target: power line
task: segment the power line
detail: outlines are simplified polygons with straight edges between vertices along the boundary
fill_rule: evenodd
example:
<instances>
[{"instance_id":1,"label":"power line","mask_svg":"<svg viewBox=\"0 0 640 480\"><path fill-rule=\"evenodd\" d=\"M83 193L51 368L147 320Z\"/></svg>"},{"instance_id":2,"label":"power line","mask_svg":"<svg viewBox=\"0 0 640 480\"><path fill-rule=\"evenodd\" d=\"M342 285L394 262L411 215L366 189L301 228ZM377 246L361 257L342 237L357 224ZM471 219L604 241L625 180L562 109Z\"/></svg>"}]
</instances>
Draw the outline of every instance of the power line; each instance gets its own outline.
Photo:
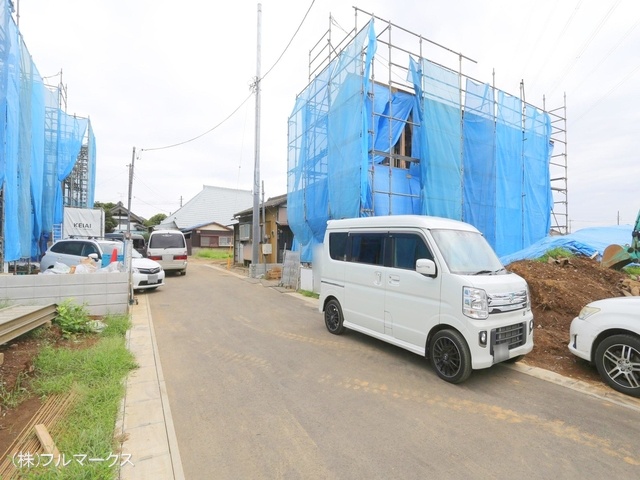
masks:
<instances>
[{"instance_id":1,"label":"power line","mask_svg":"<svg viewBox=\"0 0 640 480\"><path fill-rule=\"evenodd\" d=\"M570 72L574 67L577 62L582 56L615 10L620 4L621 0L617 0L615 4L607 11L585 42L580 48L573 61L569 63L550 89L548 94L551 94Z\"/></svg>"},{"instance_id":2,"label":"power line","mask_svg":"<svg viewBox=\"0 0 640 480\"><path fill-rule=\"evenodd\" d=\"M585 75L583 79L573 90L575 91L579 89L587 80L591 79L592 73L598 69L613 53L618 47L623 44L626 39L637 27L640 23L640 18L635 24L630 27L627 31L621 38L604 56L598 63L595 67L593 67L589 73Z\"/></svg>"},{"instance_id":3,"label":"power line","mask_svg":"<svg viewBox=\"0 0 640 480\"><path fill-rule=\"evenodd\" d=\"M160 147L146 148L141 149L141 151L152 151L168 149L183 145L194 141L204 136L213 131L222 125L228 120L253 96L253 91L248 97L243 100L241 104L237 107L223 120L213 127L202 133L190 139L170 145ZM290 40L287 44L283 51L272 66L268 70L260 79L256 79L256 83L252 84L254 89L257 82L263 80L275 67L283 57L297 35L304 23L316 0L312 0L302 20Z\"/></svg>"},{"instance_id":4,"label":"power line","mask_svg":"<svg viewBox=\"0 0 640 480\"><path fill-rule=\"evenodd\" d=\"M602 96L590 107L575 119L573 123L576 123L597 106L607 97L611 94L623 84L630 78L640 69L640 65L637 65L633 70L628 73L625 77Z\"/></svg>"},{"instance_id":5,"label":"power line","mask_svg":"<svg viewBox=\"0 0 640 480\"><path fill-rule=\"evenodd\" d=\"M270 67L264 75L263 75L261 80L267 77L267 76L279 62L282 58L288 49L299 32L312 8L316 0L312 0L304 16L292 37L281 54L271 68Z\"/></svg>"},{"instance_id":6,"label":"power line","mask_svg":"<svg viewBox=\"0 0 640 480\"><path fill-rule=\"evenodd\" d=\"M178 143L161 147L147 148L140 149L142 151L153 151L167 149L172 148L186 144L194 141L202 137L216 129L222 125L234 115L252 96L252 93L244 99L244 101L237 107L224 119L215 126L200 134L188 140L183 141Z\"/></svg>"}]
</instances>

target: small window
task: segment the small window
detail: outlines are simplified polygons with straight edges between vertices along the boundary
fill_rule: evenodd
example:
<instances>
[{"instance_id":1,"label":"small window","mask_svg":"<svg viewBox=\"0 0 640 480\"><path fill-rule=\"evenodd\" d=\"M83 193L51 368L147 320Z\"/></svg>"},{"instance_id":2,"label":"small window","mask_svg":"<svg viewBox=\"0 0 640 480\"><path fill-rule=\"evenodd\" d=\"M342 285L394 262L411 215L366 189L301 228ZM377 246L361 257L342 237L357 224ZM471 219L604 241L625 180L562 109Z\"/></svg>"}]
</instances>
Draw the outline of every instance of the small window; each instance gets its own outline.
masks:
<instances>
[{"instance_id":1,"label":"small window","mask_svg":"<svg viewBox=\"0 0 640 480\"><path fill-rule=\"evenodd\" d=\"M52 246L52 251L68 255L77 256L81 256L82 254L83 242L72 241L74 242L60 242L53 246L58 248L55 250Z\"/></svg>"},{"instance_id":2,"label":"small window","mask_svg":"<svg viewBox=\"0 0 640 480\"><path fill-rule=\"evenodd\" d=\"M252 225L248 223L244 224L239 225L239 240L244 241L250 240L251 238L251 229Z\"/></svg>"},{"instance_id":3,"label":"small window","mask_svg":"<svg viewBox=\"0 0 640 480\"><path fill-rule=\"evenodd\" d=\"M50 249L52 252L59 253L66 253L66 247L69 242L56 242L56 243L52 245Z\"/></svg>"},{"instance_id":4,"label":"small window","mask_svg":"<svg viewBox=\"0 0 640 480\"><path fill-rule=\"evenodd\" d=\"M219 246L231 246L232 244L232 237L228 236L222 236L220 237L219 238Z\"/></svg>"},{"instance_id":5,"label":"small window","mask_svg":"<svg viewBox=\"0 0 640 480\"><path fill-rule=\"evenodd\" d=\"M383 265L383 247L385 234L379 233L359 233L352 235L352 243L350 261L358 263L362 263L376 265Z\"/></svg>"},{"instance_id":6,"label":"small window","mask_svg":"<svg viewBox=\"0 0 640 480\"><path fill-rule=\"evenodd\" d=\"M336 232L329 234L329 253L331 258L335 260L344 261L346 260L346 250L348 235L346 232Z\"/></svg>"},{"instance_id":7,"label":"small window","mask_svg":"<svg viewBox=\"0 0 640 480\"><path fill-rule=\"evenodd\" d=\"M185 242L183 234L180 232L167 232L165 233L151 233L149 244L149 248L185 248Z\"/></svg>"},{"instance_id":8,"label":"small window","mask_svg":"<svg viewBox=\"0 0 640 480\"><path fill-rule=\"evenodd\" d=\"M94 244L90 243L84 243L84 247L82 251L82 256L86 257L90 255L91 254L98 254L99 256L99 252L97 248Z\"/></svg>"},{"instance_id":9,"label":"small window","mask_svg":"<svg viewBox=\"0 0 640 480\"><path fill-rule=\"evenodd\" d=\"M432 259L433 258L423 239L418 234L397 234L393 235L392 266L396 268L415 270L416 261L421 258Z\"/></svg>"}]
</instances>

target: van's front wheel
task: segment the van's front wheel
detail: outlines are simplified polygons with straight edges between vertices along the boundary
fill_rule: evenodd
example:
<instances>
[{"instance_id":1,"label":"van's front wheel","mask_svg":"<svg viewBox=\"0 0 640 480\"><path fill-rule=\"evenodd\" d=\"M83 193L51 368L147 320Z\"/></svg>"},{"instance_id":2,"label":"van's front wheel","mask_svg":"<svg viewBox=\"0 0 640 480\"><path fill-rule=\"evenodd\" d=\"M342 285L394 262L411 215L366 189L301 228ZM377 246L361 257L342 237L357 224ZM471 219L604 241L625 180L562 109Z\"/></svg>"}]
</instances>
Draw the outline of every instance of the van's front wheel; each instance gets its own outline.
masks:
<instances>
[{"instance_id":1,"label":"van's front wheel","mask_svg":"<svg viewBox=\"0 0 640 480\"><path fill-rule=\"evenodd\" d=\"M340 304L337 300L333 299L327 303L325 307L324 314L325 324L328 331L333 334L338 335L343 333L345 329L343 325L343 315Z\"/></svg>"},{"instance_id":2,"label":"van's front wheel","mask_svg":"<svg viewBox=\"0 0 640 480\"><path fill-rule=\"evenodd\" d=\"M430 343L430 357L436 372L439 377L448 382L456 384L465 381L470 375L472 370L471 363L471 355L467 344L462 335L456 331L447 329L437 332L432 339Z\"/></svg>"}]
</instances>

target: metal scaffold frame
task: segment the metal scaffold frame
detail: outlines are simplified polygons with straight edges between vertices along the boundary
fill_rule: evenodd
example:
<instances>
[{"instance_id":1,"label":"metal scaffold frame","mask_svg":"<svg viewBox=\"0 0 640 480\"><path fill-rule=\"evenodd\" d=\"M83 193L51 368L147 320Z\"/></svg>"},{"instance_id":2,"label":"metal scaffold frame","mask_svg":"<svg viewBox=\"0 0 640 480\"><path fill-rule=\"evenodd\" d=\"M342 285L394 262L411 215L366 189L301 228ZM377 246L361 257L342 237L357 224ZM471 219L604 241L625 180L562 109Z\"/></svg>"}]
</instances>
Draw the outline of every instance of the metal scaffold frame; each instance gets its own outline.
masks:
<instances>
[{"instance_id":1,"label":"metal scaffold frame","mask_svg":"<svg viewBox=\"0 0 640 480\"><path fill-rule=\"evenodd\" d=\"M348 31L342 28L332 16L329 17L329 27L309 52L309 63L308 74L310 82L324 70L372 19L384 26L376 34L378 47L371 70L371 84L377 86L384 85L388 90L387 96L399 91L415 94L413 85L408 78L409 72L407 58L423 59L426 46L429 47L429 61L455 73L459 79L460 109L460 122L462 127L466 92L464 87L467 79L480 83L487 83L465 74L463 70L463 63L468 62L476 63L475 60L395 24L358 8L354 6L355 16L354 27ZM565 94L563 106L548 111L544 97L542 110L549 115L551 120L553 152L550 162L550 177L553 200L553 209L551 213L551 233L569 234L568 213L568 172L566 98ZM386 153L372 148L369 152L369 158L382 155L388 159L383 163L389 167L389 182L391 182L391 168L405 167L412 162L420 162L405 147L410 144L403 133L402 139L393 146L391 137ZM524 83L521 82L519 96L524 110L528 107L539 108L525 101ZM388 191L380 192L389 195L389 210L392 214L392 191L390 183ZM403 121L394 117L394 113L390 110L384 117L390 121ZM494 73L491 87L495 98L497 90ZM374 102L375 93L373 89L365 94ZM384 115L372 111L372 116L380 118ZM368 134L373 138L376 132L370 130ZM412 118L405 124L415 125ZM369 173L373 177L376 173L372 168ZM338 29L341 33L336 35L333 29ZM374 117L371 125L378 125ZM366 56L366 46L361 55ZM327 125L316 125L325 129ZM461 136L461 148L464 142Z\"/></svg>"},{"instance_id":2,"label":"metal scaffold frame","mask_svg":"<svg viewBox=\"0 0 640 480\"><path fill-rule=\"evenodd\" d=\"M553 144L553 154L550 163L551 186L553 198L553 206L551 227L552 231L563 235L570 233L569 216L568 187L567 124L566 115L566 93L562 107L551 110L547 110L544 106L545 111L550 115L552 128L551 137Z\"/></svg>"}]
</instances>

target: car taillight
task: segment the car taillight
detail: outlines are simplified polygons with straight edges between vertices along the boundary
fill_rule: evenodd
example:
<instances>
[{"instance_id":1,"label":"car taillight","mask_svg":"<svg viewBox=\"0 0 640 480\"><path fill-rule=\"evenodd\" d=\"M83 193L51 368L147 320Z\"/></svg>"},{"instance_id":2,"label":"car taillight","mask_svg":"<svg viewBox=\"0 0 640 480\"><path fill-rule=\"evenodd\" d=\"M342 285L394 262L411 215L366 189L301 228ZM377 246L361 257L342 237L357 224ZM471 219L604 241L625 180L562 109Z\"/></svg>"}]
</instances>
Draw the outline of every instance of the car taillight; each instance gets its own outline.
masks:
<instances>
[{"instance_id":1,"label":"car taillight","mask_svg":"<svg viewBox=\"0 0 640 480\"><path fill-rule=\"evenodd\" d=\"M150 260L159 261L157 260L162 260L162 256L157 256L158 255L154 256L150 256L146 257L149 258Z\"/></svg>"},{"instance_id":2,"label":"car taillight","mask_svg":"<svg viewBox=\"0 0 640 480\"><path fill-rule=\"evenodd\" d=\"M173 257L175 258L173 259L178 260L187 260L187 255L177 255Z\"/></svg>"}]
</instances>

